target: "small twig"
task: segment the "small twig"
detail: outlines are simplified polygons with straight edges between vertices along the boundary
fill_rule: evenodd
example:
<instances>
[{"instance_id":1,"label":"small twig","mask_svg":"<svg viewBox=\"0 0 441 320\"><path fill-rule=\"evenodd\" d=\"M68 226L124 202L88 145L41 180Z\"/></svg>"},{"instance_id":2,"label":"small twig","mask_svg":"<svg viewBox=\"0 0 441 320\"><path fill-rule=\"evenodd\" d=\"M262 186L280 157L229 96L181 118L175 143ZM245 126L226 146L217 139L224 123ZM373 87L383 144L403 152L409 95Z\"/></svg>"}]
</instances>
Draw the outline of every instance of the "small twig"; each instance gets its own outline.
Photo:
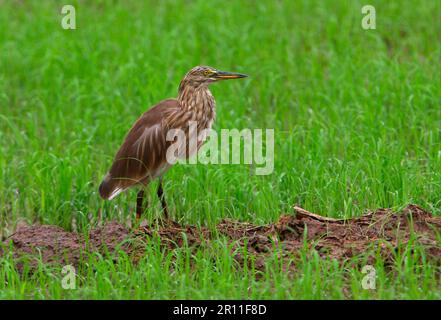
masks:
<instances>
[{"instance_id":1,"label":"small twig","mask_svg":"<svg viewBox=\"0 0 441 320\"><path fill-rule=\"evenodd\" d=\"M309 217L313 219L321 221L334 222L342 222L345 220L343 219L338 219L320 216L320 215L312 213L300 207L296 206L293 206L294 209L298 215L303 216Z\"/></svg>"}]
</instances>

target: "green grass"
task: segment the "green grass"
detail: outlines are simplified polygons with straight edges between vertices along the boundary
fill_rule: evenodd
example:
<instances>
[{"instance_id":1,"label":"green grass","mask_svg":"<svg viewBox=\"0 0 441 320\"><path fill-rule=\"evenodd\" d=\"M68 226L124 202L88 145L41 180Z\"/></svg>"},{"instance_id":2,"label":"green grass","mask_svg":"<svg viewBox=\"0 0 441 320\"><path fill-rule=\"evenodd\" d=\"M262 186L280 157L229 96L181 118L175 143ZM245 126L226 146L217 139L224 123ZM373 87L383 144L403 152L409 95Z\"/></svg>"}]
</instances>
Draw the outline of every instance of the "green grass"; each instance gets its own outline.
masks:
<instances>
[{"instance_id":1,"label":"green grass","mask_svg":"<svg viewBox=\"0 0 441 320\"><path fill-rule=\"evenodd\" d=\"M362 1L236 1L226 4L222 1L74 1L77 10L77 30L64 30L60 27L62 2L56 1L0 1L0 233L9 234L20 219L70 228L74 218L81 232L86 232L101 208L104 219L124 220L134 214L135 191L131 191L106 204L98 198L97 188L126 132L141 113L160 100L176 96L180 79L191 67L202 64L249 74L247 79L216 84L211 87L218 106L214 129L233 128L275 128L275 171L270 176L255 176L247 165L178 165L165 176L165 191L172 216L181 222L212 226L225 217L260 223L272 222L297 204L313 212L339 217L350 217L378 207L400 208L408 203L415 203L441 215L441 99L440 67L441 9L439 1L369 1L377 10L377 30L363 30L360 26ZM220 238L212 247L197 251L195 270L190 270L186 261L191 251L185 249L165 254L152 245L146 258L136 268L126 258L113 265L108 258L97 259L79 274L81 285L77 290L67 291L60 288L60 270L43 267L32 276L19 276L3 257L1 272L7 282L0 282L2 298L343 298L342 287L347 288L350 298L441 298L433 264L408 261L406 251L399 255L395 273L385 272L379 264L376 291L361 290L360 270L336 266L333 262L314 258L301 260L299 275L290 280L278 267L277 261L269 262L270 272L257 281L249 270L237 269ZM148 219L159 214L159 206L152 189ZM178 256L171 265L172 254Z\"/></svg>"},{"instance_id":2,"label":"green grass","mask_svg":"<svg viewBox=\"0 0 441 320\"><path fill-rule=\"evenodd\" d=\"M71 290L63 289L61 283L64 276L61 272L61 267L53 267L40 263L36 271L30 272L26 268L22 274L17 271L10 256L3 257L0 275L5 282L0 282L0 299L45 299L49 298L92 299L242 299L342 299L350 298L361 299L441 299L437 267L427 261L423 249L413 243L405 246L402 253L398 254L392 266L385 266L377 253L377 261L373 266L376 272L375 289L366 290L361 287L362 280L366 275L357 266L370 264L364 259L353 258L340 265L336 260L323 259L306 244L298 259L293 260L298 271L293 278L285 272L278 258L278 250L266 261L267 271L256 271L250 256L250 267L241 268L234 261L230 252L233 248L221 239L195 251L185 246L174 251L165 252L160 250L159 243L155 239L146 245L146 255L135 266L124 252L119 252L118 263L114 263L111 257L94 254L86 257L84 264L77 271L76 288Z\"/></svg>"}]
</instances>

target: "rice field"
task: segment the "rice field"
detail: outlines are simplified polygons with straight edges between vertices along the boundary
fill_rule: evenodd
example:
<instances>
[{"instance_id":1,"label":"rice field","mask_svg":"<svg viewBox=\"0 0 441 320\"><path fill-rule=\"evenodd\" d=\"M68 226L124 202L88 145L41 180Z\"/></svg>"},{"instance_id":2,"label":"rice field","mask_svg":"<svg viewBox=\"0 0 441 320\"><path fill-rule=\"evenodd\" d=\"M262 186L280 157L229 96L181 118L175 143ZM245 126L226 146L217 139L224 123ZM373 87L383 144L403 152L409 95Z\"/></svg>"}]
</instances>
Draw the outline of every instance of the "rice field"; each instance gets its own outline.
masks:
<instances>
[{"instance_id":1,"label":"rice field","mask_svg":"<svg viewBox=\"0 0 441 320\"><path fill-rule=\"evenodd\" d=\"M76 30L66 30L61 27L63 1L0 1L0 233L4 240L23 224L50 224L85 235L103 221L127 222L134 219L136 190L129 190L111 201L103 201L98 195L98 187L126 133L141 114L163 99L177 96L179 82L188 70L197 65L208 65L223 70L247 73L248 79L214 84L210 87L217 104L217 117L212 129L274 129L274 171L268 175L256 175L253 166L242 164L176 165L164 176L164 189L172 219L180 223L213 229L224 218L259 224L275 223L282 214L292 214L294 205L331 218L353 218L378 208L391 208L398 211L413 202L436 216L441 216L441 6L439 1L369 1L376 9L376 30L362 29L362 1L209 1L70 1L76 9ZM286 273L278 258L278 248L266 263L266 270L257 277L254 269L238 265L231 254L231 245L221 236L194 250L186 245L170 251L164 250L156 238L146 244L145 256L135 264L130 257L121 253L116 263L105 255L89 255L78 268L75 290L63 290L61 268L40 263L34 272L20 272L10 255L0 257L0 299L441 299L440 263L429 260L417 243L409 242L396 256L392 265L386 265L380 256L375 261L376 289L367 291L361 287L362 270L353 266L367 263L362 256L344 262L321 258L307 243L295 262L297 271L293 274ZM149 205L144 217L150 222L162 216L154 182L149 191Z\"/></svg>"}]
</instances>

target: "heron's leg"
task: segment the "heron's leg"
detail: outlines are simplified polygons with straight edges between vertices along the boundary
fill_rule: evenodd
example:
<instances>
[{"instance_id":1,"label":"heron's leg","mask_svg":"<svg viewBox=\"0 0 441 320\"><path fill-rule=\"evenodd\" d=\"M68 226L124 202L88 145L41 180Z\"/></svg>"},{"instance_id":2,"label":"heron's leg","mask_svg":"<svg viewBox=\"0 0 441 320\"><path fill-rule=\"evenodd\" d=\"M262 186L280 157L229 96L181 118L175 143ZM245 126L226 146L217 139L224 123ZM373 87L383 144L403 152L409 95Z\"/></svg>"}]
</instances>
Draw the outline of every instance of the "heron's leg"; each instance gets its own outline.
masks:
<instances>
[{"instance_id":1,"label":"heron's leg","mask_svg":"<svg viewBox=\"0 0 441 320\"><path fill-rule=\"evenodd\" d=\"M160 178L157 192L158 198L160 199L162 208L164 213L165 218L168 219L168 215L167 206L165 199L164 192L163 194L162 182L162 178Z\"/></svg>"},{"instance_id":2,"label":"heron's leg","mask_svg":"<svg viewBox=\"0 0 441 320\"><path fill-rule=\"evenodd\" d=\"M144 197L145 194L144 189L142 189L138 192L137 197L136 214L136 219L138 220L140 219L142 214L143 214L145 209L143 205Z\"/></svg>"}]
</instances>

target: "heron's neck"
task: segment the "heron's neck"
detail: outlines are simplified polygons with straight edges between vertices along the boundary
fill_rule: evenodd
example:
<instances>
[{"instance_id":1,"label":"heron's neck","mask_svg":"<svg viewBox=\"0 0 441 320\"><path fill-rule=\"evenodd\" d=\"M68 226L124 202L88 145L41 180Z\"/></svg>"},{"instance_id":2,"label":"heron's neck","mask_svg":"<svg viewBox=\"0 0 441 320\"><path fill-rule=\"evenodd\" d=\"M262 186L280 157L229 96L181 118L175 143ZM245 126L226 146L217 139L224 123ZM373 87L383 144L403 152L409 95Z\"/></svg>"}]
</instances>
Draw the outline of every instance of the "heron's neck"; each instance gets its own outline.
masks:
<instances>
[{"instance_id":1,"label":"heron's neck","mask_svg":"<svg viewBox=\"0 0 441 320\"><path fill-rule=\"evenodd\" d=\"M214 112L215 104L214 99L209 89L208 90L208 85L204 84L197 86L190 85L184 82L182 82L179 88L178 100L180 103L183 110L188 111L199 113L210 113Z\"/></svg>"}]
</instances>

